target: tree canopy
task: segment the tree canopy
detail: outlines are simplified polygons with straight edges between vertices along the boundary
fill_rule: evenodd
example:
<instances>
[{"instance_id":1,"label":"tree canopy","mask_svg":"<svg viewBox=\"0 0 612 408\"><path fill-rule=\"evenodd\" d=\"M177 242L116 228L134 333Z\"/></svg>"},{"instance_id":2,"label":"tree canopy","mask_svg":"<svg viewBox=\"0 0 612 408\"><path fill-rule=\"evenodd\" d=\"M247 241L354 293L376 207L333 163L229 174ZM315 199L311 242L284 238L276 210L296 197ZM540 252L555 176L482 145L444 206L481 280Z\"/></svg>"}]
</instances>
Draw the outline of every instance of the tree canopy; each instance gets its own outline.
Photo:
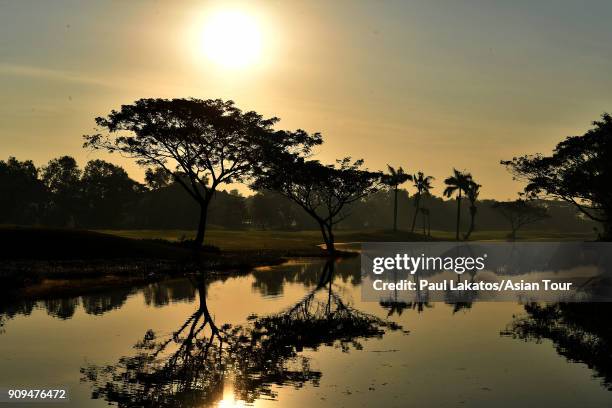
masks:
<instances>
[{"instance_id":1,"label":"tree canopy","mask_svg":"<svg viewBox=\"0 0 612 408\"><path fill-rule=\"evenodd\" d=\"M529 196L546 196L564 200L573 204L586 216L591 219L602 223L604 227L604 236L609 240L612 236L612 190L609 185L612 178L612 118L610 114L604 113L600 120L592 122L594 127L581 136L572 136L568 137L557 145L550 156L545 156L541 154L527 155L500 162L517 178L528 182L525 191Z\"/></svg>"},{"instance_id":2,"label":"tree canopy","mask_svg":"<svg viewBox=\"0 0 612 408\"><path fill-rule=\"evenodd\" d=\"M335 251L334 244L333 227L348 215L346 206L378 190L381 182L382 174L361 169L364 160L352 161L350 157L338 160L335 165L324 165L315 160L304 160L303 158L288 155L277 160L266 171L262 171L251 187L258 190L263 189L274 190L295 202L318 222L328 251L331 255Z\"/></svg>"},{"instance_id":3,"label":"tree canopy","mask_svg":"<svg viewBox=\"0 0 612 408\"><path fill-rule=\"evenodd\" d=\"M510 223L511 227L510 237L512 240L516 239L516 233L521 227L541 220L549 216L546 207L538 204L530 200L520 198L514 201L502 202L496 202L491 206L494 208Z\"/></svg>"},{"instance_id":4,"label":"tree canopy","mask_svg":"<svg viewBox=\"0 0 612 408\"><path fill-rule=\"evenodd\" d=\"M97 117L96 122L98 127L108 130L106 134L99 133L85 136L85 147L121 153L135 159L139 165L163 169L175 179L201 207L196 246L200 246L204 239L207 209L213 194L219 185L243 181L266 163L265 158L276 151L308 155L312 146L322 143L319 133L311 135L301 130L293 132L273 130L273 125L278 122L278 117L266 118L253 111L244 112L237 108L232 101L191 99L141 99L129 105L123 105L119 111L114 110L106 117Z\"/></svg>"}]
</instances>

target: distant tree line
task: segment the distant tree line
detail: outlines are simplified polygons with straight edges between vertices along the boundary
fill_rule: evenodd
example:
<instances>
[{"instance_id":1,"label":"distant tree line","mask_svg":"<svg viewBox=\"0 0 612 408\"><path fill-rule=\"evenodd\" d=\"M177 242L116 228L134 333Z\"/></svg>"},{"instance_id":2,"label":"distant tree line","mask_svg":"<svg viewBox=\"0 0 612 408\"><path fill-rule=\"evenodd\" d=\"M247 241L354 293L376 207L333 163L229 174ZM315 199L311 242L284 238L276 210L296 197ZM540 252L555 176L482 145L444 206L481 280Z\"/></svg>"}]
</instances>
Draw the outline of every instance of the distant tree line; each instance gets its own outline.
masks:
<instances>
[{"instance_id":1,"label":"distant tree line","mask_svg":"<svg viewBox=\"0 0 612 408\"><path fill-rule=\"evenodd\" d=\"M151 170L146 173L144 184L133 180L122 167L102 160L91 160L81 169L73 157L64 156L52 160L43 166L37 168L31 160L21 161L13 157L0 161L0 224L7 224L106 229L194 229L194 221L199 215L199 206L178 182L168 177L165 172ZM380 190L346 205L350 208L346 218L339 221L338 227L346 229L391 229L396 219L398 229L420 231L423 226L436 230L456 231L457 200L447 200L435 195L428 189L419 191L417 175L415 186ZM208 217L209 225L216 228L289 230L320 229L320 224L297 204L279 193L271 190L261 190L250 196L244 196L236 190L227 191L219 190L211 200ZM537 220L523 228L564 232L592 231L596 224L580 214L572 205L561 201L539 200L547 210L548 217ZM509 219L495 206L500 204L494 200L478 200L478 226L480 230L510 230ZM465 216L461 221L461 229L469 232L471 219ZM470 215L470 199L461 201L462 212ZM428 209L431 217L414 216L424 208ZM394 216L395 198L397 194L397 216ZM505 204L506 212L514 208Z\"/></svg>"}]
</instances>

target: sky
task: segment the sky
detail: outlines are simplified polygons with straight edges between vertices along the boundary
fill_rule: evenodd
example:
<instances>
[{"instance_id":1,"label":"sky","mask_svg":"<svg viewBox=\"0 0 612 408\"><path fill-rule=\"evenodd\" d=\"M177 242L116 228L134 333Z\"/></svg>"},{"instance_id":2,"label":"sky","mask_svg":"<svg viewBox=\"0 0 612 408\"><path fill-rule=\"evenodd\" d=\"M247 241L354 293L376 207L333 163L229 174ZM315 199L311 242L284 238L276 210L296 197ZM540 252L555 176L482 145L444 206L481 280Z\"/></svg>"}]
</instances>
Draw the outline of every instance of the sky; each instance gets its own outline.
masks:
<instances>
[{"instance_id":1,"label":"sky","mask_svg":"<svg viewBox=\"0 0 612 408\"><path fill-rule=\"evenodd\" d=\"M277 128L323 133L325 144L317 149L315 158L327 163L346 156L364 159L369 170L401 166L409 172L422 171L435 177L433 193L441 195L444 178L455 168L468 171L482 185L482 198L513 199L522 186L499 164L499 160L536 152L547 153L565 136L583 134L602 113L612 109L612 2L591 0L437 1L166 1L0 0L0 160L12 156L41 165L60 155L73 155L83 167L87 160L102 158L124 166L133 178L141 181L144 171L130 159L82 149L82 135L94 132L94 118L143 97L186 97L233 99L239 108L281 118ZM214 17L227 12L245 16L256 28L259 56L245 65L228 67L207 53L208 29ZM243 48L252 43L251 31L236 35ZM220 49L227 48L221 37Z\"/></svg>"}]
</instances>

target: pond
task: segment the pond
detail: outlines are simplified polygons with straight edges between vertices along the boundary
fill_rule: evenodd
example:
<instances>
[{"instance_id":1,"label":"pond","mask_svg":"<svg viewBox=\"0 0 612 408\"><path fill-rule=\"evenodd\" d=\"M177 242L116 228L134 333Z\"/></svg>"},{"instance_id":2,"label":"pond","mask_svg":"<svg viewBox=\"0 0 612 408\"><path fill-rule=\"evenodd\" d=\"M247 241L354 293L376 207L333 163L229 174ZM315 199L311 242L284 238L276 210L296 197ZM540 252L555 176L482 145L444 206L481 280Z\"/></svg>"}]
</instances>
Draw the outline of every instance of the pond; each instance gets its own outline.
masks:
<instances>
[{"instance_id":1,"label":"pond","mask_svg":"<svg viewBox=\"0 0 612 408\"><path fill-rule=\"evenodd\" d=\"M0 387L61 387L69 389L70 400L61 406L159 406L279 407L431 406L508 407L525 406L586 407L612 407L612 393L608 390L611 377L607 327L602 334L563 308L527 307L513 302L443 303L361 302L359 257L328 264L320 260L295 260L276 267L260 268L246 275L209 282L193 279L175 279L127 289L116 289L80 297L13 304L2 312L0 343Z\"/></svg>"}]
</instances>

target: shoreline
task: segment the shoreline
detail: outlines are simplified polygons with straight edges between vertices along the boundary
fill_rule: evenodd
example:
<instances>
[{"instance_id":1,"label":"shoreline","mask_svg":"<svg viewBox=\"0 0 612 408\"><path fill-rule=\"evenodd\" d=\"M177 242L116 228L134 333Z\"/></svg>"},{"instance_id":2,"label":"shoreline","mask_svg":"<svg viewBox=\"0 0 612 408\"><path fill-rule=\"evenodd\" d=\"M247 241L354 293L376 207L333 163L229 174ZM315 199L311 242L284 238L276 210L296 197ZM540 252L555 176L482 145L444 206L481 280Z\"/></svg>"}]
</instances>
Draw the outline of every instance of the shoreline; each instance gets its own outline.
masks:
<instances>
[{"instance_id":1,"label":"shoreline","mask_svg":"<svg viewBox=\"0 0 612 408\"><path fill-rule=\"evenodd\" d=\"M181 262L164 260L126 259L100 260L39 261L6 261L1 272L6 275L6 264L19 265L11 272L14 274L27 269L29 273L44 269L48 272L34 280L26 281L20 286L7 286L6 278L0 290L3 300L0 305L23 300L36 301L61 297L77 296L119 288L138 286L161 281L168 279L189 277L204 272L207 280L223 279L243 275L257 268L277 266L292 260L301 258L326 259L328 255L322 251L279 251L275 254L270 251L258 251L258 253L243 252L239 253L231 252L216 254L199 266L191 262ZM341 258L357 256L352 252L339 252L337 257Z\"/></svg>"}]
</instances>

